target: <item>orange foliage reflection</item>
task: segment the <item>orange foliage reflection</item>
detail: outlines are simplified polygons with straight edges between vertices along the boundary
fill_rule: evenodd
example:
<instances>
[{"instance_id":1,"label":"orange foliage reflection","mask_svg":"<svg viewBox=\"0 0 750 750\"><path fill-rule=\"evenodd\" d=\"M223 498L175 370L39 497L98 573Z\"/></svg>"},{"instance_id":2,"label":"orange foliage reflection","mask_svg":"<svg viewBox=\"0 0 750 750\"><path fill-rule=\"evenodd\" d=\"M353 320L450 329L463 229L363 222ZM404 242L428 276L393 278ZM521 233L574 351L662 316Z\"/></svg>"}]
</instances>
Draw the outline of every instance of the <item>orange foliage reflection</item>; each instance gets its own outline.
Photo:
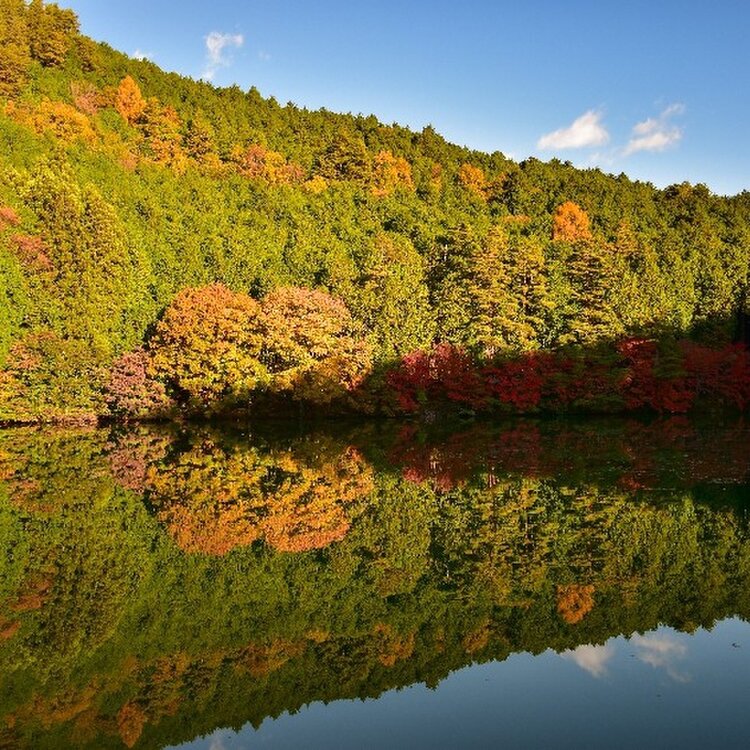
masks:
<instances>
[{"instance_id":1,"label":"orange foliage reflection","mask_svg":"<svg viewBox=\"0 0 750 750\"><path fill-rule=\"evenodd\" d=\"M583 620L586 615L594 608L594 602L593 595L596 588L592 585L571 584L557 587L557 608L558 612L564 621L569 624L576 624Z\"/></svg>"},{"instance_id":2,"label":"orange foliage reflection","mask_svg":"<svg viewBox=\"0 0 750 750\"><path fill-rule=\"evenodd\" d=\"M311 439L294 450L264 451L248 445L224 446L208 435L186 450L144 465L138 460L127 464L118 460L124 483L130 487L138 485L178 546L186 552L220 556L261 539L280 552L300 552L321 549L344 538L350 527L355 501L368 495L374 487L372 469L357 450L326 439Z\"/></svg>"}]
</instances>

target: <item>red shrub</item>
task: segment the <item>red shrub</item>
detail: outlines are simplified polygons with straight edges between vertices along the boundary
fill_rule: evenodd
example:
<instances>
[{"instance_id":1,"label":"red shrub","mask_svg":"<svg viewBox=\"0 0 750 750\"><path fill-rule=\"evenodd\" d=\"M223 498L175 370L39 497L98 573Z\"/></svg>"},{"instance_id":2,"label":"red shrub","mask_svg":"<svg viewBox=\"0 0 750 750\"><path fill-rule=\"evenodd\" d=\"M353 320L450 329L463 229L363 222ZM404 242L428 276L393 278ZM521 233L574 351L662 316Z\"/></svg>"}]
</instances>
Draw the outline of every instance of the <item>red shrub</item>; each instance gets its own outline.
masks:
<instances>
[{"instance_id":1,"label":"red shrub","mask_svg":"<svg viewBox=\"0 0 750 750\"><path fill-rule=\"evenodd\" d=\"M19 218L16 212L10 206L0 206L0 231L10 226L17 226L19 222Z\"/></svg>"},{"instance_id":2,"label":"red shrub","mask_svg":"<svg viewBox=\"0 0 750 750\"><path fill-rule=\"evenodd\" d=\"M713 399L744 409L750 404L750 353L742 344L711 348L688 341L667 341L662 343L641 338L623 340L613 349L604 348L583 352L527 352L513 359L500 360L484 365L472 360L463 349L442 343L429 351L415 351L404 357L397 368L387 375L387 384L393 390L402 409L413 412L426 403L452 402L466 404L476 409L488 409L492 400L513 411L524 412L541 408L562 411L573 408L608 412L639 409L651 409L660 413L684 413L690 410L698 398Z\"/></svg>"},{"instance_id":3,"label":"red shrub","mask_svg":"<svg viewBox=\"0 0 750 750\"><path fill-rule=\"evenodd\" d=\"M406 411L416 411L419 405L428 401L450 401L467 404L477 408L486 405L487 396L484 382L476 365L463 349L445 343L436 345L430 352L417 350L403 357L398 368L388 375L387 383L395 391L400 407Z\"/></svg>"},{"instance_id":4,"label":"red shrub","mask_svg":"<svg viewBox=\"0 0 750 750\"><path fill-rule=\"evenodd\" d=\"M15 234L10 239L12 248L23 265L33 270L48 271L52 269L52 263L47 253L47 249L41 238L34 236L19 234Z\"/></svg>"},{"instance_id":5,"label":"red shrub","mask_svg":"<svg viewBox=\"0 0 750 750\"><path fill-rule=\"evenodd\" d=\"M542 353L534 352L524 354L518 359L497 363L483 368L482 375L488 392L502 403L510 406L519 411L526 411L538 407L541 401L545 378L549 373L551 361L550 356Z\"/></svg>"}]
</instances>

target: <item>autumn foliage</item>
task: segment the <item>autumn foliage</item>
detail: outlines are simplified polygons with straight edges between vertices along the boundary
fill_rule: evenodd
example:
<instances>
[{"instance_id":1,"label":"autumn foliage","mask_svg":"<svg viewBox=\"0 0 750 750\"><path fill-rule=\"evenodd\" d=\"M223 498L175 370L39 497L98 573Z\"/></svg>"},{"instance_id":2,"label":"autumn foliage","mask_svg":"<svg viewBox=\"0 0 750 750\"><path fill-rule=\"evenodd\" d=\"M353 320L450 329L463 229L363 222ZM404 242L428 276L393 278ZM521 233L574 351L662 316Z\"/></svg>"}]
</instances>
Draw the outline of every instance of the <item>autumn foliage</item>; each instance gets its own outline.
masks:
<instances>
[{"instance_id":1,"label":"autumn foliage","mask_svg":"<svg viewBox=\"0 0 750 750\"><path fill-rule=\"evenodd\" d=\"M268 340L262 360L272 374L271 387L276 392L289 392L296 399L321 404L327 404L352 392L361 384L370 370L372 354L371 349L344 303L322 291L290 287L284 287L271 292L261 301L268 332Z\"/></svg>"},{"instance_id":2,"label":"autumn foliage","mask_svg":"<svg viewBox=\"0 0 750 750\"><path fill-rule=\"evenodd\" d=\"M358 502L373 490L372 469L355 448L339 449L334 445L316 443L293 453L282 451L265 454L240 446L228 451L208 437L172 461L151 465L141 476L140 490L148 493L157 515L179 547L187 552L219 556L262 539L271 547L283 552L301 552L324 548L344 538L350 526L352 513Z\"/></svg>"},{"instance_id":3,"label":"autumn foliage","mask_svg":"<svg viewBox=\"0 0 750 750\"><path fill-rule=\"evenodd\" d=\"M250 179L261 179L271 184L289 184L301 182L304 176L304 171L299 165L288 162L283 155L275 151L267 149L257 144L253 144L244 149L237 148L233 151L232 159L238 173Z\"/></svg>"},{"instance_id":4,"label":"autumn foliage","mask_svg":"<svg viewBox=\"0 0 750 750\"><path fill-rule=\"evenodd\" d=\"M137 122L144 112L146 108L146 101L143 96L139 86L131 76L126 76L121 81L117 89L115 100L115 107L117 111L128 123L133 124Z\"/></svg>"},{"instance_id":5,"label":"autumn foliage","mask_svg":"<svg viewBox=\"0 0 750 750\"><path fill-rule=\"evenodd\" d=\"M167 395L163 382L152 376L150 370L151 363L148 353L142 349L122 354L110 368L108 381L105 387L108 407L114 415L124 418L152 418L167 415L172 405L171 399Z\"/></svg>"},{"instance_id":6,"label":"autumn foliage","mask_svg":"<svg viewBox=\"0 0 750 750\"><path fill-rule=\"evenodd\" d=\"M566 201L557 208L553 216L552 236L554 241L567 242L574 242L587 239L591 237L590 221L587 213L573 201Z\"/></svg>"},{"instance_id":7,"label":"autumn foliage","mask_svg":"<svg viewBox=\"0 0 750 750\"><path fill-rule=\"evenodd\" d=\"M248 400L251 392L265 381L266 371L259 359L266 334L266 329L259 304L248 295L233 292L219 283L205 287L186 289L179 293L157 325L155 337L150 343L152 371L190 401L207 407L221 400Z\"/></svg>"},{"instance_id":8,"label":"autumn foliage","mask_svg":"<svg viewBox=\"0 0 750 750\"><path fill-rule=\"evenodd\" d=\"M614 347L602 346L597 349L550 352L527 352L520 355L485 361L474 359L463 349L443 343L428 351L416 351L404 357L388 376L388 383L401 411L414 412L428 405L453 404L480 410L527 412L546 410L617 411L647 409L662 413L685 413L700 400L723 404L742 410L750 406L750 353L742 344L714 348L687 341L663 342L641 339L626 339Z\"/></svg>"},{"instance_id":9,"label":"autumn foliage","mask_svg":"<svg viewBox=\"0 0 750 750\"><path fill-rule=\"evenodd\" d=\"M389 151L379 151L373 161L373 172L372 177L373 185L372 190L374 194L381 197L389 195L399 188L406 189L413 189L414 185L412 178L411 166L407 160L402 157L396 157Z\"/></svg>"},{"instance_id":10,"label":"autumn foliage","mask_svg":"<svg viewBox=\"0 0 750 750\"><path fill-rule=\"evenodd\" d=\"M565 622L571 625L581 622L584 618L594 607L594 603L593 594L595 589L593 585L589 585L569 584L571 585L558 586L557 595L557 611Z\"/></svg>"},{"instance_id":11,"label":"autumn foliage","mask_svg":"<svg viewBox=\"0 0 750 750\"><path fill-rule=\"evenodd\" d=\"M458 183L465 189L476 196L481 198L485 198L485 190L487 186L487 182L485 174L481 168L464 162L459 169L458 174Z\"/></svg>"},{"instance_id":12,"label":"autumn foliage","mask_svg":"<svg viewBox=\"0 0 750 750\"><path fill-rule=\"evenodd\" d=\"M7 229L9 227L16 226L20 220L15 210L9 206L0 206L0 231Z\"/></svg>"},{"instance_id":13,"label":"autumn foliage","mask_svg":"<svg viewBox=\"0 0 750 750\"><path fill-rule=\"evenodd\" d=\"M748 195L716 196L705 186L685 183L663 189L559 162L512 158L450 144L429 125L419 131L378 122L377 118L312 111L264 97L255 89L221 88L161 71L153 62L130 58L81 34L75 14L45 0L0 0L0 142L14 145L0 154L0 418L9 421L64 418L85 403L89 416L128 418L254 410L257 415L315 412L419 410L452 403L463 409L497 411L648 409L677 413L706 402L746 406L746 354L729 346L734 339L750 345ZM17 355L29 341L46 342L34 373L17 371Z\"/></svg>"}]
</instances>

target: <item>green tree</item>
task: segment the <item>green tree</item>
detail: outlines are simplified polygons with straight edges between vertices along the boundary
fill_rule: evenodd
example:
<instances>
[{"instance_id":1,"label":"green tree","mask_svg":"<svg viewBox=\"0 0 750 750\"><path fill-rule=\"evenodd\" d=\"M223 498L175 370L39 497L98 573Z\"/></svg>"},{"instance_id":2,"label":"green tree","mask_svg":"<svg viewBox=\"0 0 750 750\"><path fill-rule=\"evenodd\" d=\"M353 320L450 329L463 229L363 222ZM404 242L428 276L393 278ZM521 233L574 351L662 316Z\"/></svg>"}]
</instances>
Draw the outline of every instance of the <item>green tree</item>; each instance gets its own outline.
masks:
<instances>
[{"instance_id":1,"label":"green tree","mask_svg":"<svg viewBox=\"0 0 750 750\"><path fill-rule=\"evenodd\" d=\"M484 357L491 357L504 350L522 351L538 347L548 303L544 273L545 261L541 246L536 238L523 236L517 233L511 238L503 227L496 225L491 228L483 243L477 247L472 264L471 289L475 313L471 326L473 344Z\"/></svg>"},{"instance_id":2,"label":"green tree","mask_svg":"<svg viewBox=\"0 0 750 750\"><path fill-rule=\"evenodd\" d=\"M126 312L133 313L133 297L137 288L137 260L129 246L125 231L114 210L93 187L79 187L69 167L62 162L53 160L39 166L25 184L24 193L27 202L37 215L52 269L39 280L47 301L42 319L64 335L85 340L105 355L129 342L128 330L134 321L125 319Z\"/></svg>"},{"instance_id":3,"label":"green tree","mask_svg":"<svg viewBox=\"0 0 750 750\"><path fill-rule=\"evenodd\" d=\"M355 311L358 317L372 333L372 340L379 357L386 360L400 356L431 343L434 333L433 315L429 307L429 295L425 279L425 263L408 239L383 233L376 236L368 246L366 257L362 261L362 274L357 286L357 300Z\"/></svg>"},{"instance_id":4,"label":"green tree","mask_svg":"<svg viewBox=\"0 0 750 750\"><path fill-rule=\"evenodd\" d=\"M371 157L362 139L346 130L340 130L333 138L318 159L315 171L323 178L329 180L345 180L364 181L368 180L371 172Z\"/></svg>"}]
</instances>

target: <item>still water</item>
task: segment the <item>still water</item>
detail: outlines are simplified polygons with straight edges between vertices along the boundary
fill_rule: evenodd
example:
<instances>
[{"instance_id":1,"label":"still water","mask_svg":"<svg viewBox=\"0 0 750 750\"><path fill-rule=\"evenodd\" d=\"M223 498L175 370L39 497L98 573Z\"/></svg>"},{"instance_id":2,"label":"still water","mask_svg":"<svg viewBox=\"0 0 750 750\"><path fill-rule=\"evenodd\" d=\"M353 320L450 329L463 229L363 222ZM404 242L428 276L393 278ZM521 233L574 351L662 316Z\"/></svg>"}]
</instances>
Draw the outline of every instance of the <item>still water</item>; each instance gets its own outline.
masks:
<instances>
[{"instance_id":1,"label":"still water","mask_svg":"<svg viewBox=\"0 0 750 750\"><path fill-rule=\"evenodd\" d=\"M213 428L17 429L0 432L0 748L184 748L577 747L748 747L750 741L750 427L738 421L521 420L499 425L459 425L450 430L391 423L312 429Z\"/></svg>"}]
</instances>

